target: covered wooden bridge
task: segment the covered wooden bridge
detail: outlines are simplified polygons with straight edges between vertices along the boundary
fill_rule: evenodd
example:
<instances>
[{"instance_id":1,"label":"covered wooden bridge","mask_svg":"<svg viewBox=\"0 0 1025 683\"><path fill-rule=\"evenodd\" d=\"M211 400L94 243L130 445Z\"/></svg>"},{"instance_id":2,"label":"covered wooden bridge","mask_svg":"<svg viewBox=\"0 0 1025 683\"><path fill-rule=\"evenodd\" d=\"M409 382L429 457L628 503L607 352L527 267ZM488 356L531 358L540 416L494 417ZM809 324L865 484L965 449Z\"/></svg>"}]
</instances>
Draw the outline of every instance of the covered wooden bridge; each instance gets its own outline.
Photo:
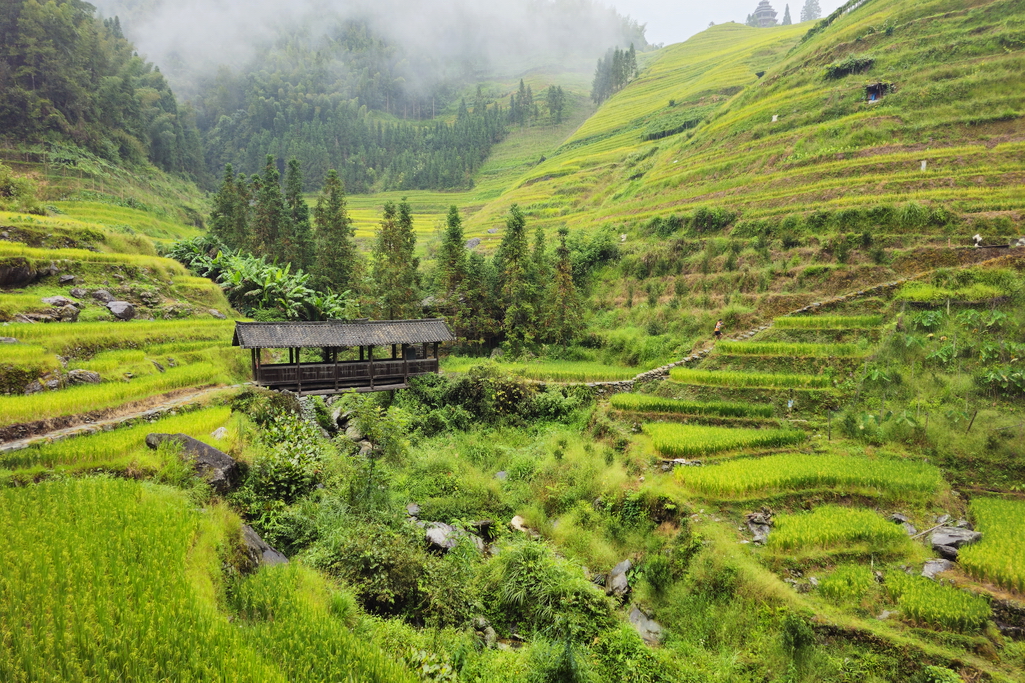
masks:
<instances>
[{"instance_id":1,"label":"covered wooden bridge","mask_svg":"<svg viewBox=\"0 0 1025 683\"><path fill-rule=\"evenodd\" d=\"M330 394L353 389L359 392L383 391L406 388L409 377L439 372L438 348L440 343L455 340L443 319L417 320L381 321L279 322L237 322L232 345L251 350L253 377L257 385L278 390L287 390L303 394ZM262 363L263 349L288 350L288 362ZM318 349L319 362L302 362L302 349Z\"/></svg>"}]
</instances>

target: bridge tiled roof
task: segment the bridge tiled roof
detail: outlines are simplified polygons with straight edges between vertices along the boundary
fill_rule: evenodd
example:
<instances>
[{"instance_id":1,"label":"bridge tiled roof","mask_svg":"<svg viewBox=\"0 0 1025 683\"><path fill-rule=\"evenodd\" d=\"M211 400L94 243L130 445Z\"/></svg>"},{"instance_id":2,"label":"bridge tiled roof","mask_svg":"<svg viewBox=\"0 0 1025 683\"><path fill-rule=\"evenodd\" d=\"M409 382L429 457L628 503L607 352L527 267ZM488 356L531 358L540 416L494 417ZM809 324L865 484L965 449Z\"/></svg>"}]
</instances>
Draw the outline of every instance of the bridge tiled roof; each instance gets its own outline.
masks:
<instances>
[{"instance_id":1,"label":"bridge tiled roof","mask_svg":"<svg viewBox=\"0 0 1025 683\"><path fill-rule=\"evenodd\" d=\"M232 344L247 349L272 348L319 348L373 346L386 346L394 344L413 344L455 341L454 336L443 319L421 319L417 320L377 321L370 320L313 322L237 322Z\"/></svg>"}]
</instances>

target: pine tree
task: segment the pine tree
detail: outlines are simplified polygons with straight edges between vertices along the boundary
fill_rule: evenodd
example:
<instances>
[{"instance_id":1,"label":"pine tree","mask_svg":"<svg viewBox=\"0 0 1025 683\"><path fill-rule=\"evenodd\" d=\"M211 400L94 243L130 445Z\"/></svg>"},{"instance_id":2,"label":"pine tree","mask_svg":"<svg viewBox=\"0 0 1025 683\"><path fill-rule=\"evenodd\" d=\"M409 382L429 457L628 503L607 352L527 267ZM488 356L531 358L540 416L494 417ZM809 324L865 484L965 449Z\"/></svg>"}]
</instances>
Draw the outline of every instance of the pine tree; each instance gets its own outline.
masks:
<instances>
[{"instance_id":1,"label":"pine tree","mask_svg":"<svg viewBox=\"0 0 1025 683\"><path fill-rule=\"evenodd\" d=\"M506 230L496 256L496 260L499 273L501 299L505 309L503 320L503 332L512 343L515 350L533 342L535 337L534 325L535 321L534 300L530 279L531 264L528 250L525 218L518 205L512 205L506 224Z\"/></svg>"},{"instance_id":2,"label":"pine tree","mask_svg":"<svg viewBox=\"0 0 1025 683\"><path fill-rule=\"evenodd\" d=\"M250 251L255 255L275 258L279 256L282 239L287 234L288 216L280 184L280 176L273 155L267 155L263 174L259 181L259 187L255 194L256 200L255 212L250 235Z\"/></svg>"},{"instance_id":3,"label":"pine tree","mask_svg":"<svg viewBox=\"0 0 1025 683\"><path fill-rule=\"evenodd\" d=\"M558 229L559 245L556 250L556 262L554 278L551 291L549 309L546 318L546 330L554 342L561 344L569 344L578 333L581 325L581 309L579 297L572 275L572 264L567 241L568 229L564 225Z\"/></svg>"},{"instance_id":4,"label":"pine tree","mask_svg":"<svg viewBox=\"0 0 1025 683\"><path fill-rule=\"evenodd\" d=\"M818 0L806 0L804 7L802 9L800 18L801 22L811 21L819 19L822 15L820 6Z\"/></svg>"},{"instance_id":5,"label":"pine tree","mask_svg":"<svg viewBox=\"0 0 1025 683\"><path fill-rule=\"evenodd\" d=\"M232 250L240 249L245 244L248 228L248 195L244 176L235 177L232 165L227 164L222 183L214 198L214 207L210 217L211 233Z\"/></svg>"},{"instance_id":6,"label":"pine tree","mask_svg":"<svg viewBox=\"0 0 1025 683\"><path fill-rule=\"evenodd\" d=\"M384 207L384 213L373 252L373 275L378 314L383 319L407 319L415 317L420 306L417 296L418 260L414 257L415 241L411 212L408 204L404 199L397 207L389 201Z\"/></svg>"},{"instance_id":7,"label":"pine tree","mask_svg":"<svg viewBox=\"0 0 1025 683\"><path fill-rule=\"evenodd\" d=\"M532 301L535 318L534 325L540 336L543 330L543 312L547 302L552 278L551 268L549 262L544 231L542 227L538 226L535 231L535 238L531 260L531 267L530 272Z\"/></svg>"},{"instance_id":8,"label":"pine tree","mask_svg":"<svg viewBox=\"0 0 1025 683\"><path fill-rule=\"evenodd\" d=\"M288 237L283 242L283 255L285 260L293 264L293 271L300 269L309 271L314 261L314 251L313 235L310 220L310 210L302 194L303 184L301 165L297 159L293 158L288 162L285 181L285 201L288 211Z\"/></svg>"},{"instance_id":9,"label":"pine tree","mask_svg":"<svg viewBox=\"0 0 1025 683\"><path fill-rule=\"evenodd\" d=\"M461 220L457 207L453 205L449 210L446 229L442 241L438 258L438 266L440 273L440 283L446 299L451 305L458 296L459 290L466 275L466 252L465 243Z\"/></svg>"},{"instance_id":10,"label":"pine tree","mask_svg":"<svg viewBox=\"0 0 1025 683\"><path fill-rule=\"evenodd\" d=\"M316 254L314 270L319 285L339 293L357 289L357 251L353 239L354 231L346 210L344 188L336 170L331 169L328 173L314 212L314 220L316 228Z\"/></svg>"},{"instance_id":11,"label":"pine tree","mask_svg":"<svg viewBox=\"0 0 1025 683\"><path fill-rule=\"evenodd\" d=\"M785 8L785 12L784 17L782 23L783 26L787 26L792 25L792 21L789 8L789 4L787 4Z\"/></svg>"},{"instance_id":12,"label":"pine tree","mask_svg":"<svg viewBox=\"0 0 1025 683\"><path fill-rule=\"evenodd\" d=\"M560 86L550 86L546 93L546 105L550 115L556 124L561 123L563 112L565 105L565 93Z\"/></svg>"},{"instance_id":13,"label":"pine tree","mask_svg":"<svg viewBox=\"0 0 1025 683\"><path fill-rule=\"evenodd\" d=\"M498 272L493 261L486 259L480 253L472 252L468 256L466 264L466 277L463 283L464 296L466 304L464 309L458 310L455 317L456 334L470 342L487 343L494 339L501 331L501 305L498 294L500 288Z\"/></svg>"}]
</instances>

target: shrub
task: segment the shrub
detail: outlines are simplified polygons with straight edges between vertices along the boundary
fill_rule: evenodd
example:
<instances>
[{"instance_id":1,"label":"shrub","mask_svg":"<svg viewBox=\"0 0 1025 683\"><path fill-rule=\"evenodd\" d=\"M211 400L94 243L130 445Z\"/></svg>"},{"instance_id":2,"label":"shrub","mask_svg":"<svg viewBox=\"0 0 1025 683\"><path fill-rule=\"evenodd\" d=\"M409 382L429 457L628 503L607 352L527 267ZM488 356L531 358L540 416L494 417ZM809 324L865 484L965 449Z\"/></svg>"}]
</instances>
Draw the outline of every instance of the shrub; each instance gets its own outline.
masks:
<instances>
[{"instance_id":1,"label":"shrub","mask_svg":"<svg viewBox=\"0 0 1025 683\"><path fill-rule=\"evenodd\" d=\"M842 78L848 75L862 73L870 69L874 63L874 58L869 56L851 55L844 60L827 65L825 75L827 79L837 79Z\"/></svg>"}]
</instances>

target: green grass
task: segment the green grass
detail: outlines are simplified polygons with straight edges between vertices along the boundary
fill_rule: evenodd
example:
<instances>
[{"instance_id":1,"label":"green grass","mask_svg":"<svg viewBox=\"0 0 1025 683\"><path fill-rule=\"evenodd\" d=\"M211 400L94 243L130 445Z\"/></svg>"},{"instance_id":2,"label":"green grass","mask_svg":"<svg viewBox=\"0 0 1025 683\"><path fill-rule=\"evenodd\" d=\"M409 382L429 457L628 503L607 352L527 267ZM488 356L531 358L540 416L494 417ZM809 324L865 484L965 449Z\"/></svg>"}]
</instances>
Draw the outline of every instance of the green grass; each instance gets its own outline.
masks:
<instances>
[{"instance_id":1,"label":"green grass","mask_svg":"<svg viewBox=\"0 0 1025 683\"><path fill-rule=\"evenodd\" d=\"M888 571L885 578L887 591L896 601L906 619L914 623L957 631L978 632L991 617L992 611L989 604L984 598L947 585L942 585L922 576L910 576L900 571Z\"/></svg>"},{"instance_id":2,"label":"green grass","mask_svg":"<svg viewBox=\"0 0 1025 683\"><path fill-rule=\"evenodd\" d=\"M806 375L751 373L728 371L714 371L673 368L670 373L670 379L676 383L710 386L744 388L825 388L832 386L832 381L828 376L816 375Z\"/></svg>"},{"instance_id":3,"label":"green grass","mask_svg":"<svg viewBox=\"0 0 1025 683\"><path fill-rule=\"evenodd\" d=\"M796 316L777 318L773 321L773 326L780 329L813 329L836 330L861 329L874 329L880 327L883 323L883 317L878 315L868 315L864 316L806 316L802 317Z\"/></svg>"},{"instance_id":4,"label":"green grass","mask_svg":"<svg viewBox=\"0 0 1025 683\"><path fill-rule=\"evenodd\" d=\"M201 341L222 341L225 346L230 345L234 328L234 321L204 320L183 321L134 321L126 323L95 322L87 323L41 325L37 324L12 324L4 327L4 336L14 337L22 342L40 345L50 352L66 357L87 357L100 351L114 349L138 349L154 344Z\"/></svg>"},{"instance_id":5,"label":"green grass","mask_svg":"<svg viewBox=\"0 0 1025 683\"><path fill-rule=\"evenodd\" d=\"M1006 295L1006 293L996 287L980 283L975 283L967 287L956 289L947 289L923 282L911 282L903 286L895 297L899 301L903 301L927 303L941 303L947 300L981 302Z\"/></svg>"},{"instance_id":6,"label":"green grass","mask_svg":"<svg viewBox=\"0 0 1025 683\"><path fill-rule=\"evenodd\" d=\"M151 432L169 433L184 433L211 444L223 448L225 444L218 445L210 436L211 432L226 424L230 417L230 409L226 407L213 407L124 428L65 440L11 452L0 455L0 468L9 470L50 469L77 471L98 469L152 471L161 465L159 454L145 445L145 436Z\"/></svg>"},{"instance_id":7,"label":"green grass","mask_svg":"<svg viewBox=\"0 0 1025 683\"><path fill-rule=\"evenodd\" d=\"M594 382L630 380L643 371L642 369L608 365L596 362L576 361L547 361L545 362L517 363L496 363L499 369L531 380L561 382ZM448 372L466 372L472 367L489 361L478 358L450 357L443 360L442 369Z\"/></svg>"},{"instance_id":8,"label":"green grass","mask_svg":"<svg viewBox=\"0 0 1025 683\"><path fill-rule=\"evenodd\" d=\"M17 315L23 313L50 310L50 306L42 302L40 296L36 294L22 294L4 293L0 295L0 321L8 321L13 319Z\"/></svg>"},{"instance_id":9,"label":"green grass","mask_svg":"<svg viewBox=\"0 0 1025 683\"><path fill-rule=\"evenodd\" d=\"M140 400L179 389L223 383L227 380L225 370L209 363L198 364L168 369L165 373L159 373L125 382L116 381L92 385L83 385L57 391L48 391L26 396L0 396L0 427L111 409L126 403Z\"/></svg>"},{"instance_id":10,"label":"green grass","mask_svg":"<svg viewBox=\"0 0 1025 683\"><path fill-rule=\"evenodd\" d=\"M626 411L726 417L749 418L770 418L774 415L772 405L761 404L716 402L697 402L662 398L655 396L639 394L614 394L609 401L613 408Z\"/></svg>"},{"instance_id":11,"label":"green grass","mask_svg":"<svg viewBox=\"0 0 1025 683\"><path fill-rule=\"evenodd\" d=\"M808 437L803 431L779 429L750 429L659 423L650 423L643 426L645 433L649 435L656 450L663 455L677 457L708 455L721 452L746 448L778 448L803 442Z\"/></svg>"},{"instance_id":12,"label":"green grass","mask_svg":"<svg viewBox=\"0 0 1025 683\"><path fill-rule=\"evenodd\" d=\"M976 524L976 529L983 533L983 539L978 543L962 548L958 556L958 563L971 575L979 579L992 582L1020 593L1025 593L1025 541L1022 537L1025 502L1018 500L1006 500L982 497L971 500L971 512Z\"/></svg>"},{"instance_id":13,"label":"green grass","mask_svg":"<svg viewBox=\"0 0 1025 683\"><path fill-rule=\"evenodd\" d=\"M50 352L39 344L0 344L0 368L9 368L28 369L39 372L41 374L61 367L54 354Z\"/></svg>"},{"instance_id":14,"label":"green grass","mask_svg":"<svg viewBox=\"0 0 1025 683\"><path fill-rule=\"evenodd\" d=\"M864 356L869 352L867 344L846 343L822 344L765 342L735 342L721 341L716 343L716 351L721 354L728 355L758 356L817 357L852 358Z\"/></svg>"},{"instance_id":15,"label":"green grass","mask_svg":"<svg viewBox=\"0 0 1025 683\"><path fill-rule=\"evenodd\" d=\"M824 488L851 489L867 489L880 493L889 493L899 496L915 496L937 492L943 482L938 469L932 465L899 458L789 454L766 457L754 460L730 461L710 466L678 469L675 476L684 487L702 494L730 497Z\"/></svg>"},{"instance_id":16,"label":"green grass","mask_svg":"<svg viewBox=\"0 0 1025 683\"><path fill-rule=\"evenodd\" d=\"M873 511L828 505L819 507L810 513L781 515L774 518L774 526L770 534L767 545L771 549L785 552L835 548L859 544L866 544L870 553L887 554L908 545L908 536L901 526L888 521Z\"/></svg>"},{"instance_id":17,"label":"green grass","mask_svg":"<svg viewBox=\"0 0 1025 683\"><path fill-rule=\"evenodd\" d=\"M372 644L358 640L329 609L330 592L321 581L317 594L299 582L310 574L296 566L261 572L241 584L242 594L253 594L271 609L254 613L244 626L230 622L215 602L221 562L215 547L225 545L232 526L237 534L238 521L221 510L219 521L210 510L203 514L178 490L125 480L85 479L58 481L0 491L0 634L0 679L14 683L33 681L72 683L101 680L149 680L269 682L339 680L410 681L403 669L385 659Z\"/></svg>"},{"instance_id":18,"label":"green grass","mask_svg":"<svg viewBox=\"0 0 1025 683\"><path fill-rule=\"evenodd\" d=\"M188 273L184 266L173 260L144 254L100 253L82 249L46 249L29 247L16 243L0 241L0 260L7 260L21 258L33 263L49 265L50 261L62 261L106 265L119 265L150 269L156 271L165 277L177 276L186 277Z\"/></svg>"}]
</instances>

